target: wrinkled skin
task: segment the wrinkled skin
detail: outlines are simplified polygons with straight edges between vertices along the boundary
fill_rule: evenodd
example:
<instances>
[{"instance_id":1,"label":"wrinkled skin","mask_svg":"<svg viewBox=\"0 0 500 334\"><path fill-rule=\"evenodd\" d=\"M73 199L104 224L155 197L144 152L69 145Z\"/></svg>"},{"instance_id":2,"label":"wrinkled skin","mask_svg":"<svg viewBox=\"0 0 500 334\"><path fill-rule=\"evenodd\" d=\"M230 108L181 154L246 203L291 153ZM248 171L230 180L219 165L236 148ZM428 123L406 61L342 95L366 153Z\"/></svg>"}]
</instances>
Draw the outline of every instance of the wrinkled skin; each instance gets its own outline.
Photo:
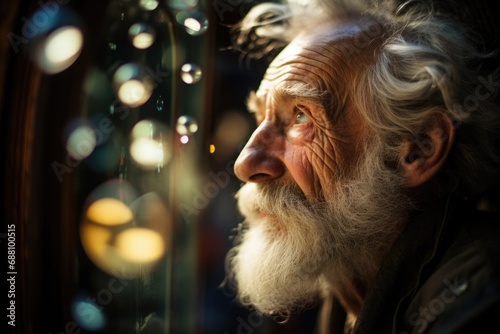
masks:
<instances>
[{"instance_id":1,"label":"wrinkled skin","mask_svg":"<svg viewBox=\"0 0 500 334\"><path fill-rule=\"evenodd\" d=\"M262 184L296 184L308 200L321 202L334 193L338 181L354 177L370 136L368 128L349 100L349 92L353 87L356 76L373 60L366 55L373 54L373 45L366 45L364 50L355 49L357 37L366 33L366 27L362 27L357 19L338 25L316 30L312 35L298 36L283 50L269 66L257 92L249 97L248 106L250 111L255 113L258 126L235 163L235 175L245 183ZM365 269L363 283L344 281L331 287L343 302L350 313L355 314L359 311L368 283L375 276L375 271ZM277 225L284 223L270 217L265 223ZM378 261L387 248L377 250ZM389 248L393 240L392 235L390 239L385 239ZM311 241L323 237L311 235ZM239 196L253 196L246 191ZM250 224L257 219L246 219ZM253 202L240 199L240 203ZM282 232L285 227L275 229Z\"/></svg>"},{"instance_id":2,"label":"wrinkled skin","mask_svg":"<svg viewBox=\"0 0 500 334\"><path fill-rule=\"evenodd\" d=\"M328 293L334 294L344 306L352 324L357 317L380 264L405 225L413 209L413 191L433 177L443 165L453 142L453 123L445 116L442 121L434 122L426 134L435 149L414 159L407 159L414 145L407 140L402 143L397 161L385 161L385 148L376 135L376 128L363 118L355 107L352 93L367 67L373 65L377 47L383 42L383 29L372 29L376 22L362 22L354 17L340 24L316 29L313 33L296 37L269 66L258 90L248 101L249 110L256 114L257 128L235 162L235 175L246 183L239 193L238 204L250 233L243 233L243 241L233 249L229 257L236 283L240 280L248 304L264 304L266 309L272 309L274 302L282 296L308 300L308 296L289 288L304 282L316 284L317 280L306 273L309 266L324 269L316 278L325 279ZM265 197L258 196L264 188L287 189L283 186L296 185L301 193L290 201L281 200L277 193L267 197L266 205L259 204ZM302 215L310 203L320 205L307 215ZM292 214L284 213L301 202L306 204ZM334 250L331 257L321 261L325 250ZM278 269L283 273L279 277L272 274ZM293 307L294 301L285 300L282 304L288 303ZM287 309L288 305L278 305L282 309Z\"/></svg>"},{"instance_id":3,"label":"wrinkled skin","mask_svg":"<svg viewBox=\"0 0 500 334\"><path fill-rule=\"evenodd\" d=\"M324 29L311 36L299 36L291 42L269 66L258 90L249 100L249 107L256 115L258 126L237 160L235 166L235 175L243 181L260 183L274 181L295 182L308 198L322 198L322 190L332 188L336 177L349 174L355 166L363 141L366 137L366 130L360 117L342 97L346 88L345 82L347 77L352 76L354 59L348 57L344 51L346 43L352 43L352 36L360 32L357 25L344 25L340 30ZM292 95L281 88L295 85L304 85L333 98L327 106L308 96Z\"/></svg>"}]
</instances>

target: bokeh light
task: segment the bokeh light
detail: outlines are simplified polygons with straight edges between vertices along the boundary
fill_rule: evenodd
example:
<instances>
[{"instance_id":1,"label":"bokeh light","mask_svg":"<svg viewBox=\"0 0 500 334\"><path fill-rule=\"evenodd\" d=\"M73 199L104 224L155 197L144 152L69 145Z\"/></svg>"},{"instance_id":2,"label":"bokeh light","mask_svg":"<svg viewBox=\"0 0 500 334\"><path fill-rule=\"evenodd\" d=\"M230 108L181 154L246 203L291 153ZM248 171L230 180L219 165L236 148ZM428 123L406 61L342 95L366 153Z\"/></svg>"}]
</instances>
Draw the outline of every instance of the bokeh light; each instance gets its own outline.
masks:
<instances>
[{"instance_id":1,"label":"bokeh light","mask_svg":"<svg viewBox=\"0 0 500 334\"><path fill-rule=\"evenodd\" d=\"M49 74L53 74L61 72L71 66L76 60L82 51L83 43L83 34L79 28L75 26L63 26L49 33L43 41L38 46L36 53L36 61L40 68L45 72Z\"/></svg>"},{"instance_id":2,"label":"bokeh light","mask_svg":"<svg viewBox=\"0 0 500 334\"><path fill-rule=\"evenodd\" d=\"M143 264L155 261L162 257L165 251L163 238L159 233L151 229L145 228L131 228L122 232L116 236L116 246L118 254L124 259L131 262Z\"/></svg>"},{"instance_id":3,"label":"bokeh light","mask_svg":"<svg viewBox=\"0 0 500 334\"><path fill-rule=\"evenodd\" d=\"M136 80L128 80L122 84L118 90L118 96L122 102L132 107L137 107L143 104L147 101L148 97L148 93L146 87L142 81Z\"/></svg>"},{"instance_id":4,"label":"bokeh light","mask_svg":"<svg viewBox=\"0 0 500 334\"><path fill-rule=\"evenodd\" d=\"M200 81L202 77L202 71L199 66L196 65L191 63L185 63L181 68L181 78L184 82L188 84L192 84L196 83Z\"/></svg>"},{"instance_id":5,"label":"bokeh light","mask_svg":"<svg viewBox=\"0 0 500 334\"><path fill-rule=\"evenodd\" d=\"M82 160L88 157L94 150L96 146L97 142L96 134L94 129L87 125L81 125L73 129L69 135L66 144L66 149L68 153L73 158L77 160Z\"/></svg>"},{"instance_id":6,"label":"bokeh light","mask_svg":"<svg viewBox=\"0 0 500 334\"><path fill-rule=\"evenodd\" d=\"M158 7L159 3L157 0L140 0L140 6L144 9L148 11L150 11L154 10Z\"/></svg>"},{"instance_id":7,"label":"bokeh light","mask_svg":"<svg viewBox=\"0 0 500 334\"><path fill-rule=\"evenodd\" d=\"M152 169L163 166L169 162L171 158L171 148L169 145L170 130L160 122L152 120L142 120L136 124L132 130L131 136L130 155L134 161L141 167L145 169Z\"/></svg>"},{"instance_id":8,"label":"bokeh light","mask_svg":"<svg viewBox=\"0 0 500 334\"><path fill-rule=\"evenodd\" d=\"M147 24L143 23L134 23L129 29L128 34L129 32L129 37L132 43L136 48L141 49L146 49L150 47L155 41L156 37L156 33L153 27Z\"/></svg>"},{"instance_id":9,"label":"bokeh light","mask_svg":"<svg viewBox=\"0 0 500 334\"><path fill-rule=\"evenodd\" d=\"M130 64L125 64L119 67L116 71L113 78L113 85L119 99L125 104L131 107L135 108L140 106L147 102L151 96L153 88L150 82L146 78L141 67L137 64L129 63Z\"/></svg>"},{"instance_id":10,"label":"bokeh light","mask_svg":"<svg viewBox=\"0 0 500 334\"><path fill-rule=\"evenodd\" d=\"M73 301L72 306L72 312L73 318L78 324L82 328L86 330L94 331L98 331L104 329L106 322L105 316L98 306L92 302L87 300L83 300L83 298L78 298Z\"/></svg>"},{"instance_id":11,"label":"bokeh light","mask_svg":"<svg viewBox=\"0 0 500 334\"><path fill-rule=\"evenodd\" d=\"M162 166L165 160L164 153L164 148L162 143L156 140L147 138L138 138L133 140L130 147L130 153L133 159L140 165L146 167L157 167L158 165Z\"/></svg>"},{"instance_id":12,"label":"bokeh light","mask_svg":"<svg viewBox=\"0 0 500 334\"><path fill-rule=\"evenodd\" d=\"M80 238L84 249L90 259L99 267L105 271L109 272L109 270L113 268L113 262L110 242L112 237L112 232L110 229L90 223L88 220L84 220L80 228Z\"/></svg>"},{"instance_id":13,"label":"bokeh light","mask_svg":"<svg viewBox=\"0 0 500 334\"><path fill-rule=\"evenodd\" d=\"M198 124L196 120L192 117L191 116L183 115L178 118L176 126L176 130L179 135L184 136L182 135L191 136L198 131Z\"/></svg>"},{"instance_id":14,"label":"bokeh light","mask_svg":"<svg viewBox=\"0 0 500 334\"><path fill-rule=\"evenodd\" d=\"M203 13L198 11L183 11L176 14L176 19L179 24L183 25L187 33L193 36L197 36L203 34L208 28L208 20L207 16Z\"/></svg>"},{"instance_id":15,"label":"bokeh light","mask_svg":"<svg viewBox=\"0 0 500 334\"><path fill-rule=\"evenodd\" d=\"M189 137L186 135L182 135L180 138L180 142L183 144L187 144L189 141Z\"/></svg>"},{"instance_id":16,"label":"bokeh light","mask_svg":"<svg viewBox=\"0 0 500 334\"><path fill-rule=\"evenodd\" d=\"M171 222L170 212L159 195L153 191L138 197L134 197L134 190L126 182L114 180L100 186L89 195L80 227L80 238L84 249L90 260L98 267L106 273L119 277L121 273L128 277L143 274L154 269L159 260L166 254L170 244Z\"/></svg>"},{"instance_id":17,"label":"bokeh light","mask_svg":"<svg viewBox=\"0 0 500 334\"><path fill-rule=\"evenodd\" d=\"M114 198L102 198L92 203L88 208L86 212L87 218L91 221L102 225L106 225L113 226L125 224L132 221L133 217L132 212L126 204L119 200Z\"/></svg>"}]
</instances>

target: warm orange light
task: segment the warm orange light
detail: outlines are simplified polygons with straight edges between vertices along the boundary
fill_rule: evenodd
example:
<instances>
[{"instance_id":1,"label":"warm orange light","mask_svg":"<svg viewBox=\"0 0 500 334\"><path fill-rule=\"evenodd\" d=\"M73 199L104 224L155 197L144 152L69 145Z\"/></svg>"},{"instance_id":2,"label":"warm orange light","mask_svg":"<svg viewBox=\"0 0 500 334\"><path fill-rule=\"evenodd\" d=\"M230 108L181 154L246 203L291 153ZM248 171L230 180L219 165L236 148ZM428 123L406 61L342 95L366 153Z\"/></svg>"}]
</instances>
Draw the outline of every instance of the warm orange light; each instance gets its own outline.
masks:
<instances>
[{"instance_id":1,"label":"warm orange light","mask_svg":"<svg viewBox=\"0 0 500 334\"><path fill-rule=\"evenodd\" d=\"M130 228L120 233L116 238L116 245L118 254L124 259L136 263L147 263L158 260L163 255L165 250L164 245L164 240L158 232L147 228Z\"/></svg>"},{"instance_id":2,"label":"warm orange light","mask_svg":"<svg viewBox=\"0 0 500 334\"><path fill-rule=\"evenodd\" d=\"M109 256L110 247L109 243L111 239L112 235L111 231L104 227L93 224L82 224L80 231L80 237L83 245L88 255L93 261L98 262L98 264L102 264Z\"/></svg>"},{"instance_id":3,"label":"warm orange light","mask_svg":"<svg viewBox=\"0 0 500 334\"><path fill-rule=\"evenodd\" d=\"M98 200L91 204L87 210L86 214L87 218L91 221L99 224L112 226L124 224L130 222L133 218L133 214L129 207L126 204L119 200L114 198L103 198Z\"/></svg>"}]
</instances>

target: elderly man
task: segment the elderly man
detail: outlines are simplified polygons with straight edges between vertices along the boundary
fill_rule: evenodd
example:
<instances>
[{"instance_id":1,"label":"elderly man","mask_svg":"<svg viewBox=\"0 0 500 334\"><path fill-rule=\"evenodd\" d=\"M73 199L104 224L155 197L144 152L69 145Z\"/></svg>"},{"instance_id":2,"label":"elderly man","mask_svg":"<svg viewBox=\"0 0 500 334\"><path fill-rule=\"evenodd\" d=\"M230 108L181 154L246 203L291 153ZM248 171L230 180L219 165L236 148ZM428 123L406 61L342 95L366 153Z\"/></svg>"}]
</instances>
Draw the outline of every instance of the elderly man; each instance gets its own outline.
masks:
<instances>
[{"instance_id":1,"label":"elderly man","mask_svg":"<svg viewBox=\"0 0 500 334\"><path fill-rule=\"evenodd\" d=\"M265 4L255 7L242 22L236 42L250 54L263 55L286 45L269 66L258 90L249 96L248 107L255 115L258 126L236 161L235 174L245 183L237 194L239 210L246 219L240 227L236 245L227 256L228 276L235 284L240 302L264 314L284 317L322 301L318 330L322 333L472 333L482 324L494 324L500 311L500 222L483 195L498 186L500 157L497 147L500 124L500 109L494 98L500 85L495 73L486 72L485 58L478 50L477 40L457 22L426 2L411 1L401 4L388 1L376 6L362 2L308 6Z\"/></svg>"}]
</instances>

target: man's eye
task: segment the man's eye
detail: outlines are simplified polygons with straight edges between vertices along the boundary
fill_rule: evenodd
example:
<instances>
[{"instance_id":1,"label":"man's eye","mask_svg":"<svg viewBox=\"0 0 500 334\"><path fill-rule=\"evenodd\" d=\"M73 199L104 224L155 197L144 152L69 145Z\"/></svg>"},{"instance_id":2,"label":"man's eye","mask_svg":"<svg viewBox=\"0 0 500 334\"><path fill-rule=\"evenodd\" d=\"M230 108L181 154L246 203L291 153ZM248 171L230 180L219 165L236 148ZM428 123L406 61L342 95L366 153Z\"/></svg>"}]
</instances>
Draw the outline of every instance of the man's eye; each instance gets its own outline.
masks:
<instances>
[{"instance_id":1,"label":"man's eye","mask_svg":"<svg viewBox=\"0 0 500 334\"><path fill-rule=\"evenodd\" d=\"M299 110L302 108L298 107L297 106L298 112L296 116L296 123L299 124L304 124L309 122L312 120L302 111Z\"/></svg>"}]
</instances>

